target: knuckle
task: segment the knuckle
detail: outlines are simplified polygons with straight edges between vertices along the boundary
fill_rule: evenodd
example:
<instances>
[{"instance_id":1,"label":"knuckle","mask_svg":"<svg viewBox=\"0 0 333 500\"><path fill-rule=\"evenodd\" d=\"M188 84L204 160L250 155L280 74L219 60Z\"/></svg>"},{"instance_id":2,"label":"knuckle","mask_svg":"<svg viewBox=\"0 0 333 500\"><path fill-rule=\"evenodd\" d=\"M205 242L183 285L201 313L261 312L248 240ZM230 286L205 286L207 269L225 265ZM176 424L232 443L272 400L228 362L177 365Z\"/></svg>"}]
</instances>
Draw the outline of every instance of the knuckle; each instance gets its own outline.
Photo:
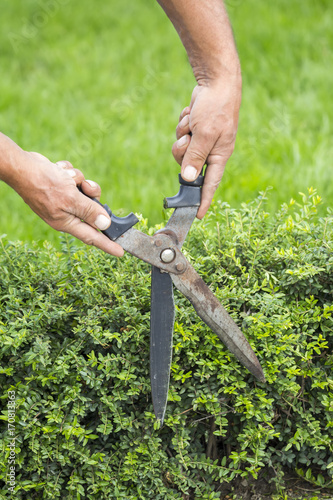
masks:
<instances>
[{"instance_id":1,"label":"knuckle","mask_svg":"<svg viewBox=\"0 0 333 500\"><path fill-rule=\"evenodd\" d=\"M187 105L182 111L179 117L179 121L181 121L186 115L190 114L190 109Z\"/></svg>"},{"instance_id":2,"label":"knuckle","mask_svg":"<svg viewBox=\"0 0 333 500\"><path fill-rule=\"evenodd\" d=\"M64 212L63 208L57 207L52 207L54 208L49 208L48 211L47 215L44 219L51 227L59 231L66 231L66 229L68 222L68 214Z\"/></svg>"},{"instance_id":3,"label":"knuckle","mask_svg":"<svg viewBox=\"0 0 333 500\"><path fill-rule=\"evenodd\" d=\"M184 135L188 127L184 126L183 124L179 123L176 127L176 135L177 139L178 139Z\"/></svg>"},{"instance_id":4,"label":"knuckle","mask_svg":"<svg viewBox=\"0 0 333 500\"><path fill-rule=\"evenodd\" d=\"M221 156L225 158L225 161L227 161L233 153L235 148L235 141L231 141L233 142L228 142L228 143L223 145L223 152Z\"/></svg>"},{"instance_id":5,"label":"knuckle","mask_svg":"<svg viewBox=\"0 0 333 500\"><path fill-rule=\"evenodd\" d=\"M96 246L96 239L94 237L90 236L87 236L85 235L81 237L81 241L86 244L90 246Z\"/></svg>"},{"instance_id":6,"label":"knuckle","mask_svg":"<svg viewBox=\"0 0 333 500\"><path fill-rule=\"evenodd\" d=\"M216 127L207 125L201 128L198 132L198 137L200 141L201 146L200 150L208 151L209 154L213 153L226 158L227 159L231 156L233 152L235 147L235 143L236 135L233 129L225 129L221 130ZM193 148L193 155L197 154L198 158L202 158L202 151L199 151L199 147L196 147L196 152Z\"/></svg>"},{"instance_id":7,"label":"knuckle","mask_svg":"<svg viewBox=\"0 0 333 500\"><path fill-rule=\"evenodd\" d=\"M62 224L68 214L66 214L67 208L68 200L64 200L55 196L51 196L48 200L44 202L44 207L43 211L47 214L48 223L58 224Z\"/></svg>"},{"instance_id":8,"label":"knuckle","mask_svg":"<svg viewBox=\"0 0 333 500\"><path fill-rule=\"evenodd\" d=\"M219 178L215 179L214 179L211 184L212 193L211 196L211 198L219 186L221 179Z\"/></svg>"},{"instance_id":9,"label":"knuckle","mask_svg":"<svg viewBox=\"0 0 333 500\"><path fill-rule=\"evenodd\" d=\"M188 153L192 160L193 161L203 162L206 161L208 155L207 152L201 149L199 149L196 147L192 147L191 150L188 150Z\"/></svg>"},{"instance_id":10,"label":"knuckle","mask_svg":"<svg viewBox=\"0 0 333 500\"><path fill-rule=\"evenodd\" d=\"M236 137L237 129L234 122L232 118L227 116L223 116L223 120L218 120L209 122L207 121L200 124L197 128L197 134L206 139L216 139L221 138L226 144L234 142Z\"/></svg>"},{"instance_id":11,"label":"knuckle","mask_svg":"<svg viewBox=\"0 0 333 500\"><path fill-rule=\"evenodd\" d=\"M97 206L95 207L92 203L94 202L88 202L81 206L81 212L80 217L86 222L94 222L97 216L96 213L96 208L98 208Z\"/></svg>"},{"instance_id":12,"label":"knuckle","mask_svg":"<svg viewBox=\"0 0 333 500\"><path fill-rule=\"evenodd\" d=\"M61 161L57 161L56 164L62 168L70 168L70 169L74 168L72 164L69 161L65 160L59 160Z\"/></svg>"},{"instance_id":13,"label":"knuckle","mask_svg":"<svg viewBox=\"0 0 333 500\"><path fill-rule=\"evenodd\" d=\"M214 135L214 128L212 124L206 123L202 125L198 131L198 133L200 136L202 140L206 141L211 139Z\"/></svg>"},{"instance_id":14,"label":"knuckle","mask_svg":"<svg viewBox=\"0 0 333 500\"><path fill-rule=\"evenodd\" d=\"M207 202L207 200L211 200L214 194L220 183L221 178L219 177L213 177L215 178L211 178L208 182L205 182L205 194L204 198Z\"/></svg>"}]
</instances>

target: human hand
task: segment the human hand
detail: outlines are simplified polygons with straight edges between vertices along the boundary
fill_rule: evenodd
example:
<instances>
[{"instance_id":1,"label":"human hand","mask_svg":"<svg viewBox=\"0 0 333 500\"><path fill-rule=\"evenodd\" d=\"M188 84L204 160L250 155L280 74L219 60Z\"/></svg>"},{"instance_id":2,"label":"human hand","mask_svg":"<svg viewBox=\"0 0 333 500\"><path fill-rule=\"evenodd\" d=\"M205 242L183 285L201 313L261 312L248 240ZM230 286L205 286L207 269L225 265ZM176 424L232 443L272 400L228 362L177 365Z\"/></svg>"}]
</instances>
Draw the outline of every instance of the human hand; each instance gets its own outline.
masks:
<instances>
[{"instance_id":1,"label":"human hand","mask_svg":"<svg viewBox=\"0 0 333 500\"><path fill-rule=\"evenodd\" d=\"M69 233L89 245L93 245L110 254L119 257L124 254L122 247L108 238L97 229L104 230L111 225L111 220L105 209L88 197L100 198L101 190L98 184L92 181L86 181L81 171L75 168L67 161L61 161L53 163L39 153L21 151L19 161L20 167L11 183L12 186L36 214L54 229ZM84 195L76 187L81 186Z\"/></svg>"},{"instance_id":2,"label":"human hand","mask_svg":"<svg viewBox=\"0 0 333 500\"><path fill-rule=\"evenodd\" d=\"M190 106L185 108L181 113L176 130L177 141L173 144L172 151L175 159L181 166L181 176L188 181L194 181L202 170L203 166L207 163L201 201L197 216L200 220L209 208L215 192L222 178L225 166L234 149L238 122L238 117L241 99L241 86L240 77L229 81L217 82L205 86L197 85L193 92Z\"/></svg>"}]
</instances>

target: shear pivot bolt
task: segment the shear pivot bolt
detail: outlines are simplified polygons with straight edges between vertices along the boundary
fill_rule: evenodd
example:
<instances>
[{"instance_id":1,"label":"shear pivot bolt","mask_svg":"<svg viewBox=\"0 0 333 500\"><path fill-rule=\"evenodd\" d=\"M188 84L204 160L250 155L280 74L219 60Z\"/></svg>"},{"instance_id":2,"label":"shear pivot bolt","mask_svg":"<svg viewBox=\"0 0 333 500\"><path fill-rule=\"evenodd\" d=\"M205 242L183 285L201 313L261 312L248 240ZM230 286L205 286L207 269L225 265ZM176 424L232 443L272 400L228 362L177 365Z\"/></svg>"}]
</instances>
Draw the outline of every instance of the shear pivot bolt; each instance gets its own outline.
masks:
<instances>
[{"instance_id":1,"label":"shear pivot bolt","mask_svg":"<svg viewBox=\"0 0 333 500\"><path fill-rule=\"evenodd\" d=\"M166 249L162 251L160 256L161 260L165 263L169 263L173 261L175 257L175 252L173 249L169 248Z\"/></svg>"}]
</instances>

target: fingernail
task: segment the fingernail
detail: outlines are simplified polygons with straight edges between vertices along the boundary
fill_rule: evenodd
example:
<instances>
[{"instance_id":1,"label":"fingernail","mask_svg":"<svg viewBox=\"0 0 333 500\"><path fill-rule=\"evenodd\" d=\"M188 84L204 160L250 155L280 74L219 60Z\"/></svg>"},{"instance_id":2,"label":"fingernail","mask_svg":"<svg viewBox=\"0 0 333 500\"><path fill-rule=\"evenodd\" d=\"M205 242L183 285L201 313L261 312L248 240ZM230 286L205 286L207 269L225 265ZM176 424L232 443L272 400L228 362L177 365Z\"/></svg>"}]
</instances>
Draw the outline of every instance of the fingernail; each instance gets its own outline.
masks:
<instances>
[{"instance_id":1,"label":"fingernail","mask_svg":"<svg viewBox=\"0 0 333 500\"><path fill-rule=\"evenodd\" d=\"M190 182L195 180L197 177L197 171L194 167L189 165L189 166L186 167L183 174L182 175L183 179Z\"/></svg>"},{"instance_id":2,"label":"fingernail","mask_svg":"<svg viewBox=\"0 0 333 500\"><path fill-rule=\"evenodd\" d=\"M65 173L66 171L70 176L75 177L76 175L76 173L74 169L65 169Z\"/></svg>"},{"instance_id":3,"label":"fingernail","mask_svg":"<svg viewBox=\"0 0 333 500\"><path fill-rule=\"evenodd\" d=\"M57 164L57 165L62 168L68 168L68 165L66 161L59 161L55 163Z\"/></svg>"},{"instance_id":4,"label":"fingernail","mask_svg":"<svg viewBox=\"0 0 333 500\"><path fill-rule=\"evenodd\" d=\"M189 120L189 115L185 115L180 122L180 126L185 127L187 124L188 126Z\"/></svg>"},{"instance_id":5,"label":"fingernail","mask_svg":"<svg viewBox=\"0 0 333 500\"><path fill-rule=\"evenodd\" d=\"M182 136L177 142L177 146L179 147L183 147L188 141L188 136L186 135Z\"/></svg>"},{"instance_id":6,"label":"fingernail","mask_svg":"<svg viewBox=\"0 0 333 500\"><path fill-rule=\"evenodd\" d=\"M107 217L105 215L99 214L101 215L98 215L95 221L95 224L97 228L101 230L105 230L110 226L111 222L111 220Z\"/></svg>"},{"instance_id":7,"label":"fingernail","mask_svg":"<svg viewBox=\"0 0 333 500\"><path fill-rule=\"evenodd\" d=\"M97 185L97 183L91 180L85 180L85 182L86 182L93 188L95 188Z\"/></svg>"}]
</instances>

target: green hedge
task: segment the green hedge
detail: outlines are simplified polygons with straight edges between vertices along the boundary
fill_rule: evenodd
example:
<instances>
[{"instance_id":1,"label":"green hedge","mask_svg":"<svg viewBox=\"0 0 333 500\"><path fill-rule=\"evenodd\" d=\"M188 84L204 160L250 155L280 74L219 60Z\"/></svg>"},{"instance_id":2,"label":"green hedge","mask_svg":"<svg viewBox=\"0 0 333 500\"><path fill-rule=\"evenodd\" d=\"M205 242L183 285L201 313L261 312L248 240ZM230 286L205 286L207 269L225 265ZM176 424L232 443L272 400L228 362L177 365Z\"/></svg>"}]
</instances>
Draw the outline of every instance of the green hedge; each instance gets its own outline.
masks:
<instances>
[{"instance_id":1,"label":"green hedge","mask_svg":"<svg viewBox=\"0 0 333 500\"><path fill-rule=\"evenodd\" d=\"M318 218L315 211L320 199L312 189L300 204L292 201L271 217L264 210L265 193L236 212L225 204L215 204L206 222L195 222L183 251L245 333L264 368L267 384L258 383L236 360L197 316L185 298L176 292L176 318L170 391L165 423L162 429L157 429L151 402L149 372L149 313L150 307L149 266L128 255L118 260L94 249L77 247L74 241L64 237L63 250L59 252L46 242L43 248L0 239L0 375L2 418L1 463L2 498L9 498L10 458L15 455L15 498L72 499L219 499L219 484L240 477L255 477L267 466L281 479L285 465L320 487L332 485L333 461L333 355L332 293L333 289L332 212L328 209L326 218ZM11 391L16 391L15 450L9 432ZM143 219L140 228L152 234L156 228L148 229Z\"/></svg>"}]
</instances>

